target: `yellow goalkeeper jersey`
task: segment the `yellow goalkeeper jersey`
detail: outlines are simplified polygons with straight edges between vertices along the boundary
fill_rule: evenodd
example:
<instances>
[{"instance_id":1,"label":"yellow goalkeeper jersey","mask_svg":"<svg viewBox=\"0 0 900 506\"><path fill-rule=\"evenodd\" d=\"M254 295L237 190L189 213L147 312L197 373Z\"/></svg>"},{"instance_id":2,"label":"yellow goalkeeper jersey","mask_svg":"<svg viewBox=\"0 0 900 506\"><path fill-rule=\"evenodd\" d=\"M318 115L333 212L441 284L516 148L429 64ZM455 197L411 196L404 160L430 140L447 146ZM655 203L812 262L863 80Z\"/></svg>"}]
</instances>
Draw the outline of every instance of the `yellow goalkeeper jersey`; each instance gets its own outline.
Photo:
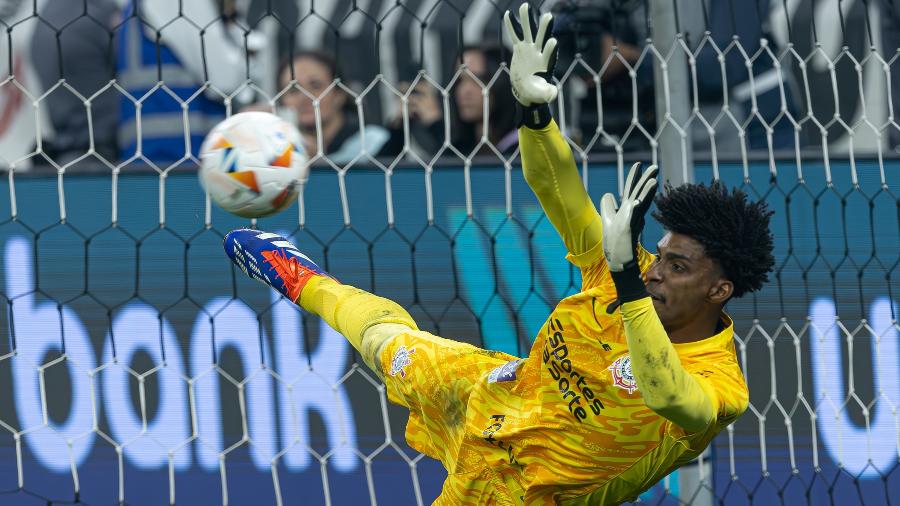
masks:
<instances>
[{"instance_id":1,"label":"yellow goalkeeper jersey","mask_svg":"<svg viewBox=\"0 0 900 506\"><path fill-rule=\"evenodd\" d=\"M411 409L406 435L410 446L443 462L450 475L436 504L614 504L634 498L675 468L697 457L719 431L735 420L747 407L748 391L735 354L732 321L723 313L718 334L704 340L674 345L685 369L711 393L717 416L705 430L690 434L645 406L631 371L629 354L619 310L611 306L617 297L604 260L583 268L583 291L560 301L543 326L527 358L521 359L415 331L392 340L382 358L390 399ZM649 266L651 255L641 250L642 268Z\"/></svg>"},{"instance_id":2,"label":"yellow goalkeeper jersey","mask_svg":"<svg viewBox=\"0 0 900 506\"><path fill-rule=\"evenodd\" d=\"M553 122L546 131L519 133L524 157L537 162L530 170L547 172L531 184L571 252L568 259L582 270L582 291L561 301L547 318L526 359L489 351L415 330L395 337L380 356L390 399L411 409L405 438L412 447L443 462L449 475L435 504L615 504L635 498L675 468L697 457L716 434L747 410L748 390L734 350L732 320L722 312L717 334L703 340L673 345L686 372L695 378L715 409L715 416L706 428L691 434L646 406L632 372L621 313L615 305L616 291L595 232L588 229L600 220L578 179L569 150ZM568 184L562 193L568 199L555 209L546 194ZM640 247L639 262L645 272L654 258ZM556 167L570 168L573 173L556 172Z\"/></svg>"},{"instance_id":3,"label":"yellow goalkeeper jersey","mask_svg":"<svg viewBox=\"0 0 900 506\"><path fill-rule=\"evenodd\" d=\"M518 447L512 456L525 468L518 474L516 467L504 466L504 455L492 455L488 462L502 476L511 490L518 488L525 504L612 504L632 499L677 467L697 457L716 434L747 409L748 391L735 354L732 321L723 313L720 333L705 340L674 345L685 369L715 393L716 418L706 430L690 434L646 407L631 372L629 355L619 310L608 311L616 296L605 262L597 262L583 269L583 292L561 301L544 324L527 360L518 367L515 381L487 383L470 400L469 409L481 411L483 416L494 416L499 407L505 409L502 426L490 435L497 440L508 440ZM649 264L649 254L642 253L644 270Z\"/></svg>"}]
</instances>

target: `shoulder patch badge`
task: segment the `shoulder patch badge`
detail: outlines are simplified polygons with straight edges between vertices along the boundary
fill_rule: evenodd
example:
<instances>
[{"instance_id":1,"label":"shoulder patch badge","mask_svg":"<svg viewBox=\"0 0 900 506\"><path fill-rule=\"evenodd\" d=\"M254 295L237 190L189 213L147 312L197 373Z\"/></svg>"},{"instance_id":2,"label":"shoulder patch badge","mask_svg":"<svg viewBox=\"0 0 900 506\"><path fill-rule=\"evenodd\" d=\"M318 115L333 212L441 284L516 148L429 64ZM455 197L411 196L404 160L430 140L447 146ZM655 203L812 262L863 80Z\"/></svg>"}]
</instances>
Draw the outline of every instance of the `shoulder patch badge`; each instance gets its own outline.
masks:
<instances>
[{"instance_id":1,"label":"shoulder patch badge","mask_svg":"<svg viewBox=\"0 0 900 506\"><path fill-rule=\"evenodd\" d=\"M516 359L494 369L489 374L488 379L488 383L507 382L516 380L516 372L518 367L525 359Z\"/></svg>"},{"instance_id":2,"label":"shoulder patch badge","mask_svg":"<svg viewBox=\"0 0 900 506\"><path fill-rule=\"evenodd\" d=\"M415 348L406 348L405 346L401 346L395 353L391 362L390 376L395 376L399 374L401 378L405 378L405 368L412 363L412 355L415 351Z\"/></svg>"},{"instance_id":3,"label":"shoulder patch badge","mask_svg":"<svg viewBox=\"0 0 900 506\"><path fill-rule=\"evenodd\" d=\"M638 388L632 372L630 355L626 355L619 358L608 368L611 372L613 383L616 387L626 390L630 394L639 389Z\"/></svg>"}]
</instances>

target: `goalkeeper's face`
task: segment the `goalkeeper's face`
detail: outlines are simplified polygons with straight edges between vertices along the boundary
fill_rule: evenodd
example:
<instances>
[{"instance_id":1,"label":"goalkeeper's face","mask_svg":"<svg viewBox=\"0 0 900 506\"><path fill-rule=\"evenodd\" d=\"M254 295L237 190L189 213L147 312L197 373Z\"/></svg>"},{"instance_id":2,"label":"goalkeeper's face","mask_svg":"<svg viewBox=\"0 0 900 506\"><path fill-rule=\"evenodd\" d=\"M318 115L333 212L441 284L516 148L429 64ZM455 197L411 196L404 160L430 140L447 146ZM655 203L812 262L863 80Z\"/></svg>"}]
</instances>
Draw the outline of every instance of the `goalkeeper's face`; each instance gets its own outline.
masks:
<instances>
[{"instance_id":1,"label":"goalkeeper's face","mask_svg":"<svg viewBox=\"0 0 900 506\"><path fill-rule=\"evenodd\" d=\"M703 246L697 241L685 235L671 232L667 232L657 245L658 249L657 259L646 272L645 281L656 311L665 328L669 331L694 325L698 319L717 318L719 312L732 293L734 285L724 277L722 270L718 263L706 254Z\"/></svg>"}]
</instances>

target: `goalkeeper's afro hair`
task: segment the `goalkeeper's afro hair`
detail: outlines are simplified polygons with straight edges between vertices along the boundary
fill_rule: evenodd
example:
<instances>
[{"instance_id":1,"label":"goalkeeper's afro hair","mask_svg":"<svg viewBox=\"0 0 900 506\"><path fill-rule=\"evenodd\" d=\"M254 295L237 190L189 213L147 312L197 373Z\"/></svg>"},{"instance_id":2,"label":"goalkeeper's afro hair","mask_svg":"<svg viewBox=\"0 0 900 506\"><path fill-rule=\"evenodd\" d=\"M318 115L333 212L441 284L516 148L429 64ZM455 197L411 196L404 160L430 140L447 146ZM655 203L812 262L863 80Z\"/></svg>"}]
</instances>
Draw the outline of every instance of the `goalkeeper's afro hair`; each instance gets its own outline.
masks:
<instances>
[{"instance_id":1,"label":"goalkeeper's afro hair","mask_svg":"<svg viewBox=\"0 0 900 506\"><path fill-rule=\"evenodd\" d=\"M746 293L759 290L768 279L768 274L774 266L773 247L773 237L769 229L770 217L773 213L763 201L750 202L745 192L735 187L731 192L719 180L708 185L700 184L685 184L678 187L666 186L666 191L655 199L657 210L652 214L666 230L693 238L703 246L707 255L719 263L725 276L734 284L734 297L740 297Z\"/></svg>"}]
</instances>

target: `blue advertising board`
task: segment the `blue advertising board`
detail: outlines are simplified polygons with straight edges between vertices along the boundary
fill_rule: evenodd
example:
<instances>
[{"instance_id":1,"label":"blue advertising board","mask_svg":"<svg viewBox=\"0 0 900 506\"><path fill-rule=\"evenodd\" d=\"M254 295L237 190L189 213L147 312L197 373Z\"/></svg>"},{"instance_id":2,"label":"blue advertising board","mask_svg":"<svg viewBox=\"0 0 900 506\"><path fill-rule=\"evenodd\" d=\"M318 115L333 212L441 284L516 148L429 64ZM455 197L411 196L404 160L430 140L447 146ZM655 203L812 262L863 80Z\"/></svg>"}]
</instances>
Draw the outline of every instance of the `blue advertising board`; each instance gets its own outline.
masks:
<instances>
[{"instance_id":1,"label":"blue advertising board","mask_svg":"<svg viewBox=\"0 0 900 506\"><path fill-rule=\"evenodd\" d=\"M192 172L174 172L166 177L125 167L119 176L66 174L63 178L19 175L0 183L0 301L8 309L0 314L0 493L1 504L31 504L37 497L105 504L124 498L129 504L216 504L275 503L277 493L286 504L358 504L374 499L387 504L431 503L445 475L439 464L412 451L404 443L405 410L388 404L379 382L336 332L232 269L220 246L223 234L248 223L214 208L207 227L205 198ZM778 273L760 294L730 302L753 407L714 443L714 489L724 500L778 498L846 503L900 492L897 475L897 405L900 401L895 268L900 258L897 200L890 190L900 187L899 165L892 162L882 171L878 164L833 162L800 167L781 163L774 179L765 165L719 167L721 178L772 205ZM466 170L439 166L431 175L420 169L400 169L388 177L378 169L353 168L342 177L330 169L314 170L303 196L303 225L296 205L256 226L290 235L303 251L343 281L395 300L409 309L422 328L447 337L522 356L556 301L579 290L580 277L517 168L481 167ZM595 197L617 188L618 168L599 165L589 167L589 191ZM650 250L663 232L651 222L643 240ZM698 167L697 180L710 180L712 167ZM657 486L644 497L660 499L662 492ZM396 221L388 224L388 198Z\"/></svg>"}]
</instances>

